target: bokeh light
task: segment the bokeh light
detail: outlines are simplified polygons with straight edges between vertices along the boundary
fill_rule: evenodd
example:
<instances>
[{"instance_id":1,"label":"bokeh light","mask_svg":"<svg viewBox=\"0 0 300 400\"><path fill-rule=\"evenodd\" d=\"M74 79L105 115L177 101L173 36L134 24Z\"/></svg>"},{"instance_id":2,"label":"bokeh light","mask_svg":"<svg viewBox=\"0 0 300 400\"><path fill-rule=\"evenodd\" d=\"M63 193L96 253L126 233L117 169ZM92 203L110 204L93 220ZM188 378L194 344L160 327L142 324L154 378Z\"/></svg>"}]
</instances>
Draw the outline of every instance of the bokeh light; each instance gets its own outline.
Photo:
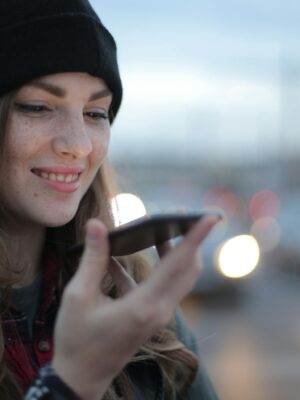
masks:
<instances>
[{"instance_id":1,"label":"bokeh light","mask_svg":"<svg viewBox=\"0 0 300 400\"><path fill-rule=\"evenodd\" d=\"M224 187L218 186L210 188L208 192L204 195L204 199L203 199L205 207L221 209L225 214L227 218L231 218L239 214L242 209L242 204L241 200L235 193L228 189Z\"/></svg>"},{"instance_id":2,"label":"bokeh light","mask_svg":"<svg viewBox=\"0 0 300 400\"><path fill-rule=\"evenodd\" d=\"M280 242L281 232L280 226L276 219L270 217L267 217L256 220L253 224L251 228L251 234L255 237L259 244L261 251L265 253L274 250Z\"/></svg>"},{"instance_id":3,"label":"bokeh light","mask_svg":"<svg viewBox=\"0 0 300 400\"><path fill-rule=\"evenodd\" d=\"M217 254L217 264L219 269L223 275L229 278L240 278L245 276L251 273L257 267L260 257L260 250L258 244L256 240L253 236L249 235L240 235L232 238L227 241L221 245Z\"/></svg>"},{"instance_id":4,"label":"bokeh light","mask_svg":"<svg viewBox=\"0 0 300 400\"><path fill-rule=\"evenodd\" d=\"M267 217L277 218L280 212L280 200L278 195L270 190L266 189L258 192L253 195L249 203L249 213L251 217L254 221L260 218Z\"/></svg>"},{"instance_id":5,"label":"bokeh light","mask_svg":"<svg viewBox=\"0 0 300 400\"><path fill-rule=\"evenodd\" d=\"M129 193L119 193L112 201L112 209L115 225L118 226L129 222L135 219L142 217L146 214L146 209L142 200L137 196L133 194Z\"/></svg>"}]
</instances>

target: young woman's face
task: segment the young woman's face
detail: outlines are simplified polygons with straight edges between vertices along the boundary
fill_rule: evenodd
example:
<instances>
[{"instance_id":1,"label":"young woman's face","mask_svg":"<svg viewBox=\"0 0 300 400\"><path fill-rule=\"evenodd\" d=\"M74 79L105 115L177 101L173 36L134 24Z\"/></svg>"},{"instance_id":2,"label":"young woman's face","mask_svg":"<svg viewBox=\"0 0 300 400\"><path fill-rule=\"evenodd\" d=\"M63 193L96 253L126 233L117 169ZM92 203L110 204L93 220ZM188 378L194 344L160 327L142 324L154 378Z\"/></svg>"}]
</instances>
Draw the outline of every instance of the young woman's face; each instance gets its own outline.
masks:
<instances>
[{"instance_id":1,"label":"young woman's face","mask_svg":"<svg viewBox=\"0 0 300 400\"><path fill-rule=\"evenodd\" d=\"M6 135L5 155L0 172L0 201L12 215L26 223L35 223L45 226L60 226L70 221L76 212L80 201L92 182L107 153L110 133L108 114L111 101L111 95L104 81L84 73L59 73L40 78L24 86L18 91L13 99L9 113Z\"/></svg>"}]
</instances>

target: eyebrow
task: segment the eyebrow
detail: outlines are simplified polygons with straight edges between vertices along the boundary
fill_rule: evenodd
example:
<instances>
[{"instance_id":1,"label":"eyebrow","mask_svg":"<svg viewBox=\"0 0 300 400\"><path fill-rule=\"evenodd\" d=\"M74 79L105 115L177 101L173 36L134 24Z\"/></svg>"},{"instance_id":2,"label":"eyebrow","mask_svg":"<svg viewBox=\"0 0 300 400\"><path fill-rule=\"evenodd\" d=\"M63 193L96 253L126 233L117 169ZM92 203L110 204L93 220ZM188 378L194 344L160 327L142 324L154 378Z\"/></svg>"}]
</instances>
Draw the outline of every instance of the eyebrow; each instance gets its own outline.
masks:
<instances>
[{"instance_id":1,"label":"eyebrow","mask_svg":"<svg viewBox=\"0 0 300 400\"><path fill-rule=\"evenodd\" d=\"M58 97L62 98L66 96L67 92L66 90L58 86L48 83L40 81L34 81L27 85L32 86L44 90L57 97ZM92 93L88 101L92 101L100 99L104 97L111 96L112 96L112 94L110 90L106 88L105 88L93 93Z\"/></svg>"}]
</instances>

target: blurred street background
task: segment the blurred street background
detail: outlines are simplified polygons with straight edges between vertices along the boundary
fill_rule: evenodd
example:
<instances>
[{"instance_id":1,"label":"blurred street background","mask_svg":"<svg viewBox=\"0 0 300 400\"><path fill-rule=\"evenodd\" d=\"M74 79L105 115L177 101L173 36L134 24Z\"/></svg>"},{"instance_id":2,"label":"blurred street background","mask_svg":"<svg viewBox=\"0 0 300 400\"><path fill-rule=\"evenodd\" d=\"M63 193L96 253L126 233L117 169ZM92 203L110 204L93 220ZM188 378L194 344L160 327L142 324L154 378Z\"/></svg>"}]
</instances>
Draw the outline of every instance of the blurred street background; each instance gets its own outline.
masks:
<instances>
[{"instance_id":1,"label":"blurred street background","mask_svg":"<svg viewBox=\"0 0 300 400\"><path fill-rule=\"evenodd\" d=\"M112 128L110 159L118 174L123 195L116 199L119 208L118 223L123 223L145 214L178 210L221 209L225 215L224 221L216 228L199 253L203 261L203 271L192 293L181 305L184 316L196 334L204 362L222 400L298 400L300 396L300 248L299 240L300 206L300 2L295 0L280 1L236 0L187 1L167 0L129 0L104 2L91 0L103 21L113 33L118 45L119 62L124 85L123 106Z\"/></svg>"}]
</instances>

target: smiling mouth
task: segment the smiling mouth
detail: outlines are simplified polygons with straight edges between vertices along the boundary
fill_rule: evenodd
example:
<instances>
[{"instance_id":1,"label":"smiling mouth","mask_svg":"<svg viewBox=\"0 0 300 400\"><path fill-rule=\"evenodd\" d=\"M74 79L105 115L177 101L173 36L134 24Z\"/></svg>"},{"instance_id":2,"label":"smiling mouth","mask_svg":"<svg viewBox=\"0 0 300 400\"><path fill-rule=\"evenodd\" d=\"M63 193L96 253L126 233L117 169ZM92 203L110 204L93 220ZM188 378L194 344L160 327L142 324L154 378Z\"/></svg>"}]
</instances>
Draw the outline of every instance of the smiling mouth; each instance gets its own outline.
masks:
<instances>
[{"instance_id":1,"label":"smiling mouth","mask_svg":"<svg viewBox=\"0 0 300 400\"><path fill-rule=\"evenodd\" d=\"M55 182L71 183L75 182L79 179L80 173L72 174L56 174L52 172L50 173L48 173L44 171L32 170L33 173L38 176L44 179Z\"/></svg>"}]
</instances>

